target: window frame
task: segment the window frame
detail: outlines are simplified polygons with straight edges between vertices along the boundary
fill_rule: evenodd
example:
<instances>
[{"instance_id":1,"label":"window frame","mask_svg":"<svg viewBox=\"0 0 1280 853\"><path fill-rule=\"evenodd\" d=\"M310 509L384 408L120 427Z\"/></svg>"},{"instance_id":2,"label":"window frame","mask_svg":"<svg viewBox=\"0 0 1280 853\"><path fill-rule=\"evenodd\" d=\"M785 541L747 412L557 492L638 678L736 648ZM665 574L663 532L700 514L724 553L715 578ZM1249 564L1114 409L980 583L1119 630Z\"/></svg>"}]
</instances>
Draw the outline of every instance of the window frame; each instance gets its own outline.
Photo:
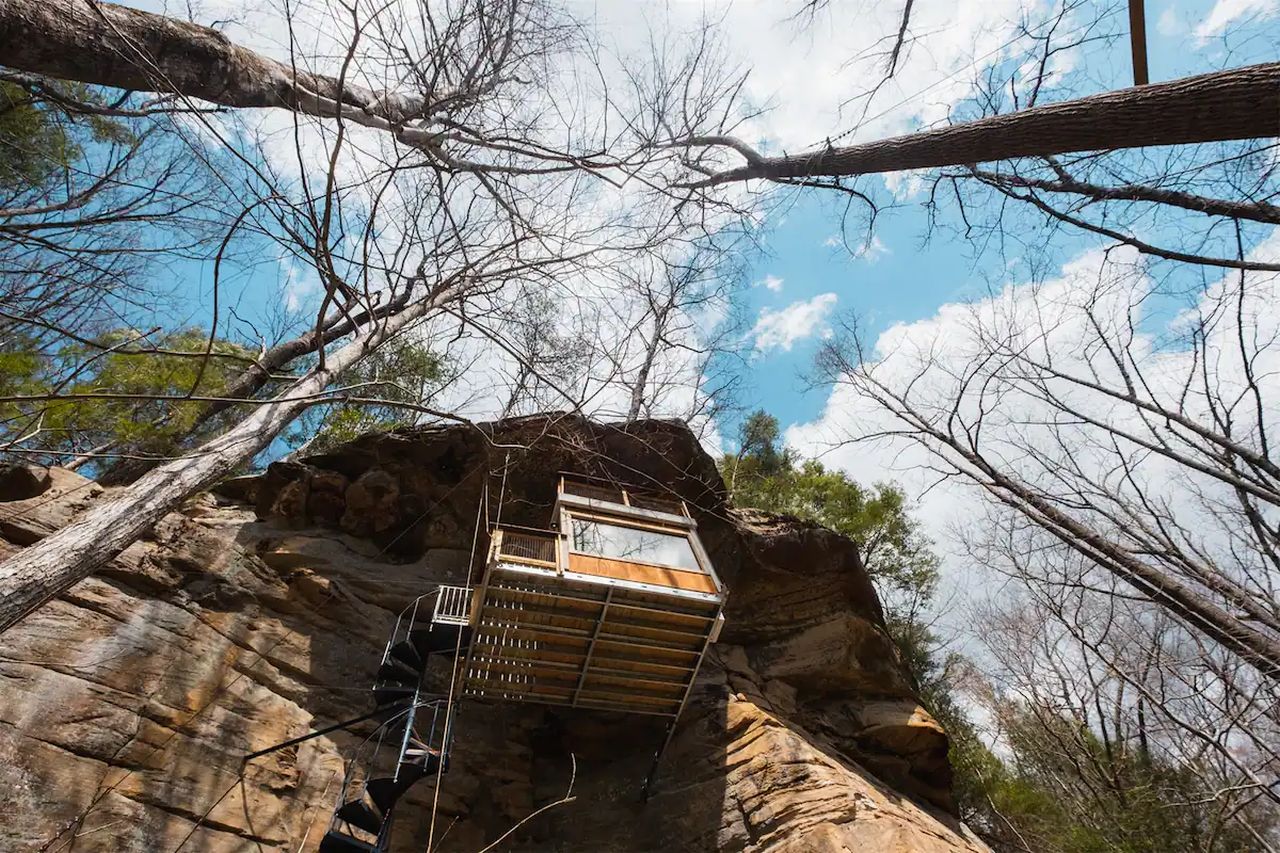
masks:
<instances>
[{"instance_id":1,"label":"window frame","mask_svg":"<svg viewBox=\"0 0 1280 853\"><path fill-rule=\"evenodd\" d=\"M561 497L566 495L592 503L601 503L620 508L632 508L674 518L693 519L686 501L676 495L659 494L653 491L598 478L562 471L559 476L558 493ZM633 503L634 498L644 501L652 500L661 504L666 504L667 508L642 507ZM584 494L574 491L574 487L583 487L597 494Z\"/></svg>"},{"instance_id":2,"label":"window frame","mask_svg":"<svg viewBox=\"0 0 1280 853\"><path fill-rule=\"evenodd\" d=\"M634 519L621 516L564 508L564 514L566 523L563 532L566 542L566 553L569 557L574 554L647 566L653 566L676 571L691 572L710 576L718 583L718 579L714 573L708 570L700 544L695 538L693 529L656 524L644 519ZM616 526L653 532L684 539L697 565L697 569L680 566L671 566L660 563L590 553L574 549L572 524L575 519L614 525Z\"/></svg>"}]
</instances>

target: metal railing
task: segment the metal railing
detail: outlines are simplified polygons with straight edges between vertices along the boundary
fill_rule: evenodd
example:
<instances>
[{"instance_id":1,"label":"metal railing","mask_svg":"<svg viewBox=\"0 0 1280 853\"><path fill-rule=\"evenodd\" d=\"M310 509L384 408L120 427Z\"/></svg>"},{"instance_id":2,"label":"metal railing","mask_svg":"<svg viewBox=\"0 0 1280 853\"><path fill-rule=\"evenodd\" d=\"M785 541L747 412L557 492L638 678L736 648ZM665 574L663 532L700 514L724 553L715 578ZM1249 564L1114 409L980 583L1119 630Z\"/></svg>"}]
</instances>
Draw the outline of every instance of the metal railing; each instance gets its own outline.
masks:
<instances>
[{"instance_id":1,"label":"metal railing","mask_svg":"<svg viewBox=\"0 0 1280 853\"><path fill-rule=\"evenodd\" d=\"M688 514L682 501L648 494L628 492L629 505L642 509L661 512L673 515L684 516Z\"/></svg>"},{"instance_id":2,"label":"metal railing","mask_svg":"<svg viewBox=\"0 0 1280 853\"><path fill-rule=\"evenodd\" d=\"M383 664L389 662L391 649L397 643L409 639L412 630L426 628L432 623L463 625L469 624L471 587L439 585L435 591L417 597L400 612L384 649ZM434 598L434 604L423 603L428 599Z\"/></svg>"},{"instance_id":3,"label":"metal railing","mask_svg":"<svg viewBox=\"0 0 1280 853\"><path fill-rule=\"evenodd\" d=\"M555 567L557 563L558 537L554 532L536 533L520 530L499 529L498 558L519 562L530 562Z\"/></svg>"},{"instance_id":4,"label":"metal railing","mask_svg":"<svg viewBox=\"0 0 1280 853\"><path fill-rule=\"evenodd\" d=\"M346 768L337 801L341 805L366 797L368 781L378 777L390 777L397 781L406 763L406 752L411 748L424 748L438 754L442 762L447 762L451 739L452 722L448 714L448 698L441 696L424 697L419 693L409 705L381 723L359 746L354 757L346 762ZM374 844L382 850L389 841L390 820L385 820ZM352 828L335 810L328 829ZM430 710L429 722L423 710Z\"/></svg>"},{"instance_id":5,"label":"metal railing","mask_svg":"<svg viewBox=\"0 0 1280 853\"><path fill-rule=\"evenodd\" d=\"M470 621L470 603L472 591L470 587L440 585L438 589L437 597L432 617L432 623L459 625L467 625Z\"/></svg>"},{"instance_id":6,"label":"metal railing","mask_svg":"<svg viewBox=\"0 0 1280 853\"><path fill-rule=\"evenodd\" d=\"M428 593L417 597L404 608L397 616L395 624L385 646L382 660L383 664L389 663L391 648L398 643L409 639L410 632L419 627L427 627L427 625L417 623L423 600L436 593ZM422 613L425 622L426 613Z\"/></svg>"}]
</instances>

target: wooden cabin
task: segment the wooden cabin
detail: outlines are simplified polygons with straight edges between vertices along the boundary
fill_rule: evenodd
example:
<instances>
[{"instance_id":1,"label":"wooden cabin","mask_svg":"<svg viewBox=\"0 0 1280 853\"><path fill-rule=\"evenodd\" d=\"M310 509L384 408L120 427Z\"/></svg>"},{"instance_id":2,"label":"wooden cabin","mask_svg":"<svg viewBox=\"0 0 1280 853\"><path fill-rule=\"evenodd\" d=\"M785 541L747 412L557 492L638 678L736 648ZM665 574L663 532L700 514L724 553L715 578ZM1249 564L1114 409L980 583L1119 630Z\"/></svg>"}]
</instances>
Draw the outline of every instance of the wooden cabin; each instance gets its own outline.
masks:
<instances>
[{"instance_id":1,"label":"wooden cabin","mask_svg":"<svg viewBox=\"0 0 1280 853\"><path fill-rule=\"evenodd\" d=\"M483 577L471 596L467 622L474 628L462 680L463 695L678 717L707 648L719 636L726 592L698 538L697 525L682 500L570 474L561 475L551 531L499 526L493 532Z\"/></svg>"}]
</instances>

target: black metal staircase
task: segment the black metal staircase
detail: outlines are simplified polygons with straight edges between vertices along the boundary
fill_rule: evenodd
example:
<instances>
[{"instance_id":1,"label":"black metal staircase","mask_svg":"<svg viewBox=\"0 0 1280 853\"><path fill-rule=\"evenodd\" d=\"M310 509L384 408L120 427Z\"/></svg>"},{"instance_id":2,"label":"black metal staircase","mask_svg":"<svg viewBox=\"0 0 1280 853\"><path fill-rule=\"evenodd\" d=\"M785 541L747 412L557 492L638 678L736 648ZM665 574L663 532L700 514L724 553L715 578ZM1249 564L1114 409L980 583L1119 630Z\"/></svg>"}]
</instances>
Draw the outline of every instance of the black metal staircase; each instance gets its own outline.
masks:
<instances>
[{"instance_id":1,"label":"black metal staircase","mask_svg":"<svg viewBox=\"0 0 1280 853\"><path fill-rule=\"evenodd\" d=\"M397 802L416 782L447 770L452 724L449 713L450 696L425 691L422 680L433 657L455 662L456 654L468 650L471 632L467 622L467 589L442 587L436 593L420 597L399 615L379 666L373 692L380 727L362 745L345 774L338 807L320 846L321 853L381 853L390 849L391 828ZM429 614L423 602L435 599Z\"/></svg>"}]
</instances>

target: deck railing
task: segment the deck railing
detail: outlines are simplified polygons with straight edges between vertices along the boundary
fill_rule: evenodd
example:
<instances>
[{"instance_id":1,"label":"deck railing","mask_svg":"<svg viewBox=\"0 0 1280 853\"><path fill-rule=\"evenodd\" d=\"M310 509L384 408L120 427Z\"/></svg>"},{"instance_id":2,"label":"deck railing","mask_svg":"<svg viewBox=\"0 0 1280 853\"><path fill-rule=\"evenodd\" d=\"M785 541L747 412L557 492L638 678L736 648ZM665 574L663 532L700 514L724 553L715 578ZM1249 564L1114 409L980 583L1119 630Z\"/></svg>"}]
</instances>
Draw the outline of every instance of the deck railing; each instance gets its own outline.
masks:
<instances>
[{"instance_id":1,"label":"deck railing","mask_svg":"<svg viewBox=\"0 0 1280 853\"><path fill-rule=\"evenodd\" d=\"M508 559L512 561L557 567L558 535L552 532L536 532L525 530L500 529L499 536L498 555L499 559Z\"/></svg>"},{"instance_id":2,"label":"deck railing","mask_svg":"<svg viewBox=\"0 0 1280 853\"><path fill-rule=\"evenodd\" d=\"M688 514L682 502L678 500L649 494L629 492L627 496L629 505L643 509L684 516Z\"/></svg>"},{"instance_id":3,"label":"deck railing","mask_svg":"<svg viewBox=\"0 0 1280 853\"><path fill-rule=\"evenodd\" d=\"M470 621L471 587L441 585L438 590L438 595L436 600L432 618L432 623L467 625Z\"/></svg>"}]
</instances>

